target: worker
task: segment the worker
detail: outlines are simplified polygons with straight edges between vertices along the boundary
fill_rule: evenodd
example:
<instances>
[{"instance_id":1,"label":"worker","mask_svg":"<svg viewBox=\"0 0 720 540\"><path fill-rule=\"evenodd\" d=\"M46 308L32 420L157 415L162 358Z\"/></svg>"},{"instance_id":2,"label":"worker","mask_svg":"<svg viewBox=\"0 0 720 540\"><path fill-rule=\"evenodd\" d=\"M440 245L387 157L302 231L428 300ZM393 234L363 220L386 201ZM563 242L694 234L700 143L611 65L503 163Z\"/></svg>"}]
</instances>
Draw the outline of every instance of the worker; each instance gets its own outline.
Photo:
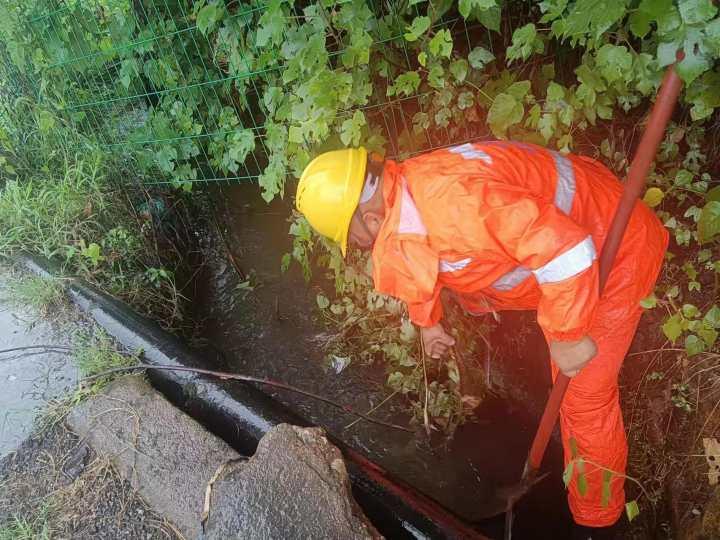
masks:
<instances>
[{"instance_id":1,"label":"worker","mask_svg":"<svg viewBox=\"0 0 720 540\"><path fill-rule=\"evenodd\" d=\"M418 326L426 353L438 359L454 344L452 330L442 327L441 289L449 289L467 313L479 314L504 310L534 310L549 347L553 377L560 371L572 378L559 415L566 464L572 457L571 445L577 448L576 455L616 473L611 478L609 500L603 501L603 472L596 466L586 465L587 492L580 494L576 474L568 487L568 501L575 523L574 538L610 538L625 505L624 480L627 446L619 400L618 372L635 333L641 314L640 300L651 293L662 263L669 235L651 210L639 200L636 204L601 299L598 293L598 254L602 248L624 187L604 165L587 157L565 155L530 144L504 141L488 141L436 150L403 161L383 160L361 148L332 151L319 155L304 169L296 193L296 206L316 231L338 243L344 256L350 246L372 251L373 284L378 291L405 301L411 321Z\"/></svg>"}]
</instances>

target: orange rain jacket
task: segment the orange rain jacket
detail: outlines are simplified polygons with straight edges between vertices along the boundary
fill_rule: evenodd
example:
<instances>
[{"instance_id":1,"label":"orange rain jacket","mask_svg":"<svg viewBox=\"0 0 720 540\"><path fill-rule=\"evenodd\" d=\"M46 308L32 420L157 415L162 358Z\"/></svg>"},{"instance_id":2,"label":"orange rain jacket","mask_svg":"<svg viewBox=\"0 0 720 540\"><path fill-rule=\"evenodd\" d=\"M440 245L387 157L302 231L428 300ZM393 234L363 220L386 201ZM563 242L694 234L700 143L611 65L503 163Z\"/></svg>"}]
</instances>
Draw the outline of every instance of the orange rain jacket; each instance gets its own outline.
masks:
<instances>
[{"instance_id":1,"label":"orange rain jacket","mask_svg":"<svg viewBox=\"0 0 720 540\"><path fill-rule=\"evenodd\" d=\"M561 410L561 424L567 462L570 438L574 438L581 455L623 474L625 466L626 445L617 389L617 373L631 341L640 316L638 302L652 290L667 243L667 233L652 212L642 202L637 202L601 301L598 297L598 257L622 191L622 185L605 167L590 158L563 155L531 144L492 141L434 151L400 162L386 161L382 182L386 216L372 251L375 289L405 301L412 321L423 328L437 324L443 315L439 295L443 287L452 290L467 311L474 314L505 309L536 309L539 324L549 340L575 340L590 334L598 344L599 354L571 383ZM610 505L600 505L601 479L598 471L588 474L589 495L581 498L574 481L569 488L569 502L576 522L591 526L605 526L617 520L625 503L621 478L613 478Z\"/></svg>"}]
</instances>

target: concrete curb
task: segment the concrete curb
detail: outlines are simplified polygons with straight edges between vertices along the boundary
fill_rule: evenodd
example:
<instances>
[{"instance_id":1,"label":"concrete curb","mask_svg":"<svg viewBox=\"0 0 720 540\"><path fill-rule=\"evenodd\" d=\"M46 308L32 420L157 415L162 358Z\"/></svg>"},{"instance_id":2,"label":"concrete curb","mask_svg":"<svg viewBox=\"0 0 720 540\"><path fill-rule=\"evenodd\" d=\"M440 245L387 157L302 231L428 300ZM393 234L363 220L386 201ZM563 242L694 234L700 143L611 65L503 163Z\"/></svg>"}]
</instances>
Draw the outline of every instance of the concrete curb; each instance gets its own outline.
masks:
<instances>
[{"instance_id":1,"label":"concrete curb","mask_svg":"<svg viewBox=\"0 0 720 540\"><path fill-rule=\"evenodd\" d=\"M240 383L229 384L190 373L157 370L148 374L151 381L169 400L244 455L252 454L263 435L276 425L284 423L308 427L308 422L253 386ZM382 534L391 538L486 538L481 534L434 501L403 482L390 477L384 470L338 440L331 438L331 442L340 448L346 460L355 497L365 513ZM143 361L147 364L204 367L202 360L178 339L160 328L156 323L140 316L124 304L102 293L79 279L71 279L66 291L73 303L113 337L130 350L143 349ZM19 258L19 262L32 272L45 277L57 276L58 272L48 261L26 255Z\"/></svg>"}]
</instances>

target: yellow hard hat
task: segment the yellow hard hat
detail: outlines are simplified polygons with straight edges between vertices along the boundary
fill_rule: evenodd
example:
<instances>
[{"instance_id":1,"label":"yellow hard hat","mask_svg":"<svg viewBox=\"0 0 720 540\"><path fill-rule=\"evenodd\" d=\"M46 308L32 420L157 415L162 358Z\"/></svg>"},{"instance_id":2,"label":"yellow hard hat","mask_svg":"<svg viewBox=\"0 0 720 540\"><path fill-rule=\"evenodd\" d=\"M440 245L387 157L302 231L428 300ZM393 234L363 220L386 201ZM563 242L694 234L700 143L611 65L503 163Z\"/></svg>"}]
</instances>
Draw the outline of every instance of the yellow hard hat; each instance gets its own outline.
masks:
<instances>
[{"instance_id":1,"label":"yellow hard hat","mask_svg":"<svg viewBox=\"0 0 720 540\"><path fill-rule=\"evenodd\" d=\"M361 147L356 149L348 149L326 152L315 158L304 170L298 185L296 197L296 207L306 218L312 227L319 233L340 244L342 255L346 255L350 222L359 202L364 183L367 164L367 150Z\"/></svg>"}]
</instances>

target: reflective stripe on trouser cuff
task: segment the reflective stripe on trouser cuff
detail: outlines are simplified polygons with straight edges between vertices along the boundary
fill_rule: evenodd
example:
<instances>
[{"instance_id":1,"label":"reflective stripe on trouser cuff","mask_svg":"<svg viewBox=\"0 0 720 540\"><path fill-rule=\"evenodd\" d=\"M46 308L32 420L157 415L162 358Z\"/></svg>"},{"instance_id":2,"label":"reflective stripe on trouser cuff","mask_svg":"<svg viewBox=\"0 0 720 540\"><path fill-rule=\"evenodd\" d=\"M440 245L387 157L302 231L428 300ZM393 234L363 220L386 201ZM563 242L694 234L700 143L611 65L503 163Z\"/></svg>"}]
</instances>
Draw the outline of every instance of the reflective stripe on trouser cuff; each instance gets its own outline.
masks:
<instances>
[{"instance_id":1,"label":"reflective stripe on trouser cuff","mask_svg":"<svg viewBox=\"0 0 720 540\"><path fill-rule=\"evenodd\" d=\"M552 152L556 168L557 180L554 201L555 206L565 214L569 215L572 209L576 188L576 182L572 162L567 158L556 152Z\"/></svg>"},{"instance_id":2,"label":"reflective stripe on trouser cuff","mask_svg":"<svg viewBox=\"0 0 720 540\"><path fill-rule=\"evenodd\" d=\"M563 253L559 255L543 266L537 269L532 271L536 278L539 284L559 282L574 276L589 268L597 257L595 246L591 236L589 236L582 241Z\"/></svg>"}]
</instances>

